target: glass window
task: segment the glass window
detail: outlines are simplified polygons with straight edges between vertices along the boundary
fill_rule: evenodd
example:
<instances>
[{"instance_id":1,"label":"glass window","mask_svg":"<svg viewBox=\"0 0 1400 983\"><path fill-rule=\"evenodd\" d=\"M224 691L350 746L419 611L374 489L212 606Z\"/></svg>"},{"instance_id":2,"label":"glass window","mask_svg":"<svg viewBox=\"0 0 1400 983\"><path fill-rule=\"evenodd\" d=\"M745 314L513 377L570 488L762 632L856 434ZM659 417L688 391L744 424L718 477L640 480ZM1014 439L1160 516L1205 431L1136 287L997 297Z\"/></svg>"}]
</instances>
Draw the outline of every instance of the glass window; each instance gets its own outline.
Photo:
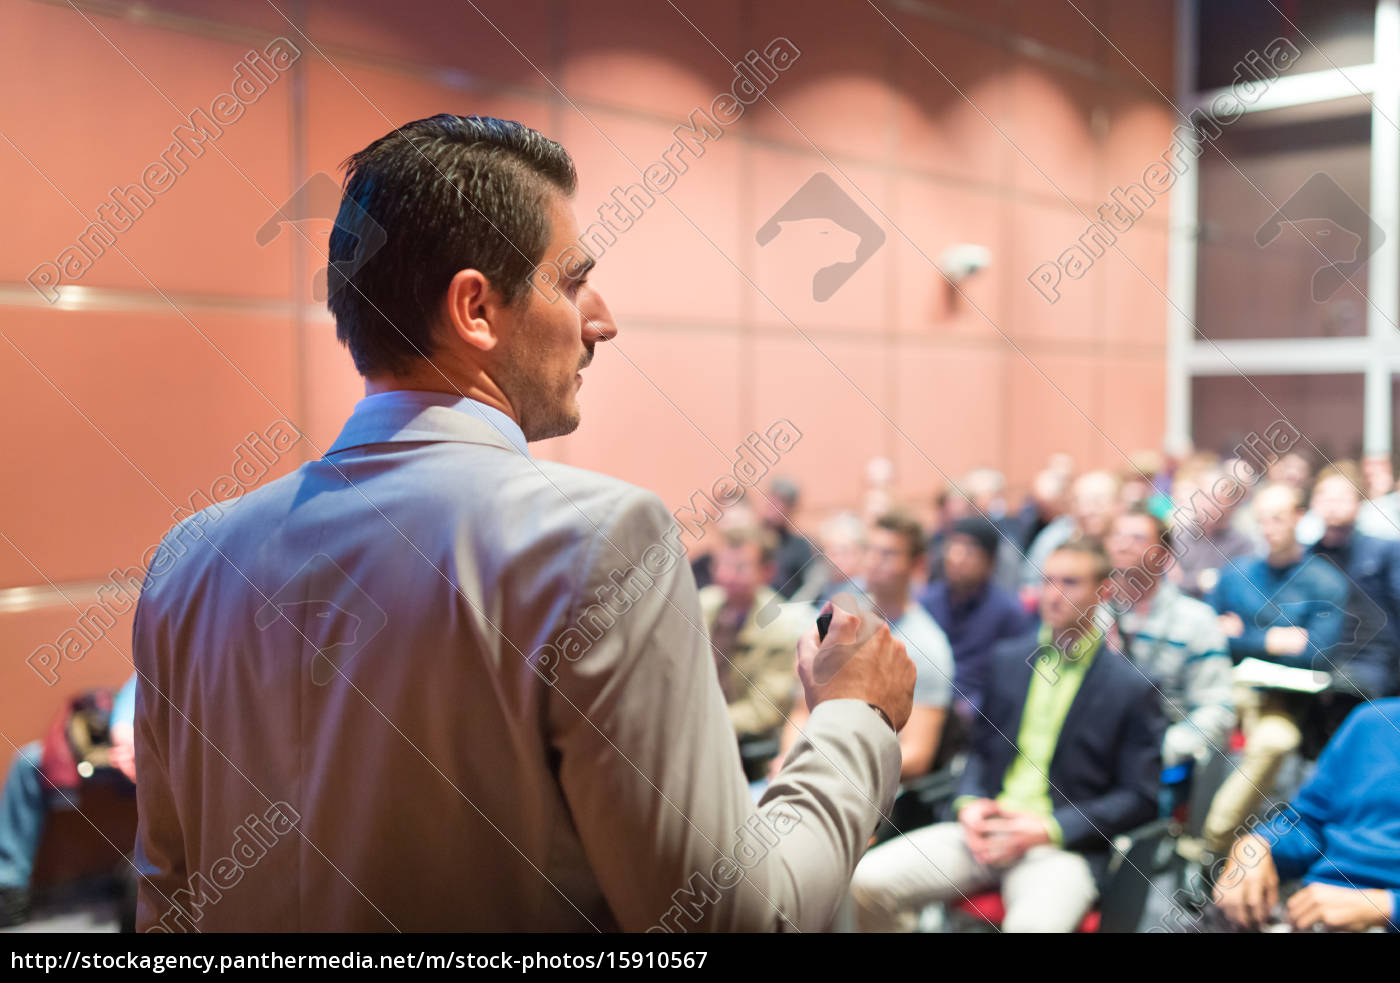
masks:
<instances>
[{"instance_id":1,"label":"glass window","mask_svg":"<svg viewBox=\"0 0 1400 983\"><path fill-rule=\"evenodd\" d=\"M1250 114L1218 130L1213 139L1205 141L1200 163L1196 322L1201 337L1216 339L1323 337L1354 337L1366 334L1367 256L1384 239L1368 214L1370 165L1370 112L1320 119L1314 106Z\"/></svg>"},{"instance_id":2,"label":"glass window","mask_svg":"<svg viewBox=\"0 0 1400 983\"><path fill-rule=\"evenodd\" d=\"M1295 448L1309 458L1315 468L1330 460L1359 457L1361 451L1364 404L1364 375L1358 374L1301 375L1202 376L1192 379L1193 442L1197 448L1231 456L1240 444L1250 444L1250 435L1264 436L1279 425L1291 427L1297 432Z\"/></svg>"},{"instance_id":3,"label":"glass window","mask_svg":"<svg viewBox=\"0 0 1400 983\"><path fill-rule=\"evenodd\" d=\"M1281 39L1291 44L1299 53L1281 74L1297 74L1372 63L1375 0L1212 0L1198 0L1198 89L1208 90L1232 86L1240 73L1240 66L1253 51L1262 55L1273 41Z\"/></svg>"}]
</instances>

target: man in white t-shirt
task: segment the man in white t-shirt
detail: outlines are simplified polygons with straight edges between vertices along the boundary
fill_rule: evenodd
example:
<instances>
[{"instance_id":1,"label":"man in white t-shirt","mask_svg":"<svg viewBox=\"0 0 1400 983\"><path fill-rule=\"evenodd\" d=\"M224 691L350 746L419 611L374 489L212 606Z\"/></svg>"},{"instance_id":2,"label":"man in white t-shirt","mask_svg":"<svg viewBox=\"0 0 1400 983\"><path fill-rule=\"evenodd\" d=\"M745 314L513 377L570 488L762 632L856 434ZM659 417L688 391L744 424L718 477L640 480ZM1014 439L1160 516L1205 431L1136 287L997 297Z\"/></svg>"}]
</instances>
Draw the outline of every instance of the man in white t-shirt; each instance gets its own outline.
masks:
<instances>
[{"instance_id":1,"label":"man in white t-shirt","mask_svg":"<svg viewBox=\"0 0 1400 983\"><path fill-rule=\"evenodd\" d=\"M863 608L872 608L888 622L893 636L904 643L917 671L912 714L899 736L902 759L901 779L906 781L929 772L935 761L953 691L954 664L950 645L944 632L913 595L913 587L926 560L924 532L917 521L901 513L889 513L878 518L866 537L863 579L849 583L851 596ZM798 703L798 711L791 715L783 736L782 750L771 766L776 772L788 750L795 742L807 717Z\"/></svg>"}]
</instances>

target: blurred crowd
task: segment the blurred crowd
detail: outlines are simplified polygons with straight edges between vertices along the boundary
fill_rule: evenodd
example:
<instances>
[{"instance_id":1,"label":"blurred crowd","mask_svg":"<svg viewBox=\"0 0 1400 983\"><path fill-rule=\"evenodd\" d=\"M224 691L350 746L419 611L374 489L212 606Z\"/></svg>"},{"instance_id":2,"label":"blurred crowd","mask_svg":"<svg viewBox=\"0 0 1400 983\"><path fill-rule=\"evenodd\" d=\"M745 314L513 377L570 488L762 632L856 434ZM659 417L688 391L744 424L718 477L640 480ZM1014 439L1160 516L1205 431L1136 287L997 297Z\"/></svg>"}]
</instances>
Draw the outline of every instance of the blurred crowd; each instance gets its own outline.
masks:
<instances>
[{"instance_id":1,"label":"blurred crowd","mask_svg":"<svg viewBox=\"0 0 1400 983\"><path fill-rule=\"evenodd\" d=\"M1393 470L1386 458L1314 464L1289 451L1269 458L1137 454L1123 471L1077 470L1065 454L1052 457L1016 501L999 471L978 467L921 504L895 502L888 461L870 462L862 507L803 524L798 484L779 477L726 511L692 561L702 616L753 794L758 798L806 723L806 705L793 663L797 642L829 602L861 613L865 625L887 622L917 666L913 711L900 735L902 793L855 873L844 924L867 931L911 930L932 924L1058 933L1107 926L1193 931L1397 930L1400 919L1400 511ZM34 859L50 811L72 807L93 781L133 789L132 680L118 694L94 694L63 708L46 738L18 749L0 801L0 925L27 919ZM1147 876L1123 851L1161 838L1191 865L1152 925L1141 895L1117 886L1126 869Z\"/></svg>"},{"instance_id":2,"label":"blurred crowd","mask_svg":"<svg viewBox=\"0 0 1400 983\"><path fill-rule=\"evenodd\" d=\"M1241 456L1136 454L1122 471L1076 471L1067 455L1054 455L1017 501L996 469L978 467L934 495L931 511L893 500L888 461L870 462L863 507L803 524L799 486L781 477L726 512L693 565L718 672L756 797L804 726L805 708L791 653L827 602L885 619L916 663L915 711L900 735L905 798L942 782L943 798L910 825L906 809L859 865L852 888L852 923L865 931L909 930L955 914L1009 931L1074 931L1098 924L1099 907L1121 902L1111 883L1125 844L1144 829L1177 837L1176 852L1192 861L1158 928L1205 931L1395 930L1400 923L1400 580L1400 498L1389 458L1314 463L1294 450Z\"/></svg>"}]
</instances>

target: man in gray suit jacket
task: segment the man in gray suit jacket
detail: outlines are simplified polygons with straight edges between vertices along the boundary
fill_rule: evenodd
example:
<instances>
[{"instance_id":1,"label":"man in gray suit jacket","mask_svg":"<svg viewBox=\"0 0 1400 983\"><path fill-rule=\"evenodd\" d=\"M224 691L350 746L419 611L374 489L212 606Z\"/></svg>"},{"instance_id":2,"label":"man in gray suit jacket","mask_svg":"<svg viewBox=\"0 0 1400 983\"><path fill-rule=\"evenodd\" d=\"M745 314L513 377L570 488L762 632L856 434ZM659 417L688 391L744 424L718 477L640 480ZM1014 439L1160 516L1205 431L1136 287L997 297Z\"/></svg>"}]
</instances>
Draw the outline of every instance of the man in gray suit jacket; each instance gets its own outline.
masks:
<instances>
[{"instance_id":1,"label":"man in gray suit jacket","mask_svg":"<svg viewBox=\"0 0 1400 983\"><path fill-rule=\"evenodd\" d=\"M675 523L657 496L613 478L532 458L526 443L569 432L580 423L576 393L596 345L617 333L603 299L590 287L573 211L574 165L560 146L515 122L441 115L395 130L353 157L330 249L330 305L367 392L325 455L236 501L195 513L168 533L150 566L135 620L140 890L138 928L162 930L819 930L828 925L878 819L890 806L901 767L896 732L909 715L915 667L886 629L837 611L824 644L811 629L794 655L812 716L805 735L758 806L750 801L688 565L674 548Z\"/></svg>"}]
</instances>

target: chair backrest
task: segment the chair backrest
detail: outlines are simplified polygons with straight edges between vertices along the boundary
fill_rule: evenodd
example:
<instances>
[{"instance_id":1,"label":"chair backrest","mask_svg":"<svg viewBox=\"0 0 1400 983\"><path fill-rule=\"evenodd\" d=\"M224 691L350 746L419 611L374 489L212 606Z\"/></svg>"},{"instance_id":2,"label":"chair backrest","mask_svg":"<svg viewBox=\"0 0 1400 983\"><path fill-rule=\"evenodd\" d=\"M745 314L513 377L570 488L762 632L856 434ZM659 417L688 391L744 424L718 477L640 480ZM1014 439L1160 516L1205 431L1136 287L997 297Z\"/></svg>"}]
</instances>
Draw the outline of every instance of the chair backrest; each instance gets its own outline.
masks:
<instances>
[{"instance_id":1,"label":"chair backrest","mask_svg":"<svg viewBox=\"0 0 1400 983\"><path fill-rule=\"evenodd\" d=\"M930 768L931 773L940 771L948 767L955 757L965 752L970 744L971 736L971 725L957 712L950 708L946 713L935 756Z\"/></svg>"},{"instance_id":2,"label":"chair backrest","mask_svg":"<svg viewBox=\"0 0 1400 983\"><path fill-rule=\"evenodd\" d=\"M1114 845L1115 854L1110 863L1109 874L1099 901L1101 916L1099 931L1109 933L1131 933L1136 931L1143 917L1150 893L1154 890L1153 879L1163 874L1172 852L1167 836L1171 821L1159 819L1116 839Z\"/></svg>"}]
</instances>

